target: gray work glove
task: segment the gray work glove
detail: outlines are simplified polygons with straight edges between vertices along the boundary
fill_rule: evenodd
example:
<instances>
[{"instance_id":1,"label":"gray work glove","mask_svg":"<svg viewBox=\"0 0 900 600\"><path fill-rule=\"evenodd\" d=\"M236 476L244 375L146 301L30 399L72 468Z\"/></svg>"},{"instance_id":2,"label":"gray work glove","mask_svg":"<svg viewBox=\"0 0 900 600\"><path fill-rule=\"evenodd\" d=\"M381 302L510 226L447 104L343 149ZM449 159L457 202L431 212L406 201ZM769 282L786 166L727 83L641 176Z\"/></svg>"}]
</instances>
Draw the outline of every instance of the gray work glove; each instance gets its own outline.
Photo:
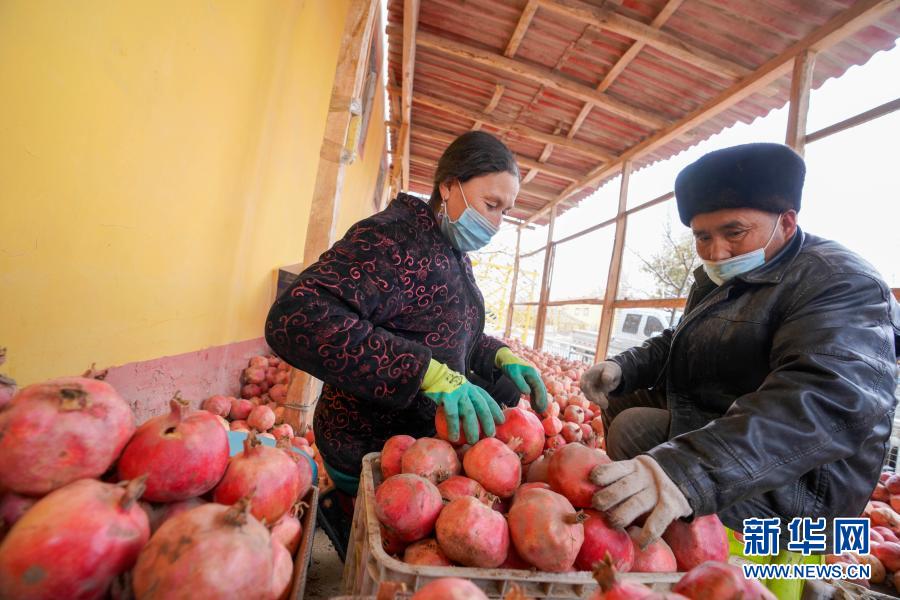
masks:
<instances>
[{"instance_id":1,"label":"gray work glove","mask_svg":"<svg viewBox=\"0 0 900 600\"><path fill-rule=\"evenodd\" d=\"M582 391L587 399L604 409L608 408L608 401L607 394L618 388L622 380L622 369L617 363L610 361L603 361L591 367L581 378L580 385Z\"/></svg>"},{"instance_id":2,"label":"gray work glove","mask_svg":"<svg viewBox=\"0 0 900 600\"><path fill-rule=\"evenodd\" d=\"M687 499L677 486L654 459L648 455L641 455L636 458L597 466L590 472L590 481L596 485L605 487L594 494L592 504L594 509L606 512L611 526L624 528L640 516L651 511L645 522L637 541L643 549L660 537L675 519L690 516L693 512Z\"/></svg>"}]
</instances>

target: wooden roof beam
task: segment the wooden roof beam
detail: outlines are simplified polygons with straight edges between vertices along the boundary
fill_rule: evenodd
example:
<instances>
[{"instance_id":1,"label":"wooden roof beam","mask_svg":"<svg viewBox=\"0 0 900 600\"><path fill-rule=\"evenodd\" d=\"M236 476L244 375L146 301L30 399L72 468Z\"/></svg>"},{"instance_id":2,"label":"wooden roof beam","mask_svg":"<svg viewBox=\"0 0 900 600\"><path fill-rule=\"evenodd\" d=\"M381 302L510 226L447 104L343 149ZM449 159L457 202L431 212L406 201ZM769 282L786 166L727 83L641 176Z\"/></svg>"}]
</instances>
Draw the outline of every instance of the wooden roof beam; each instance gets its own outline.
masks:
<instances>
[{"instance_id":1,"label":"wooden roof beam","mask_svg":"<svg viewBox=\"0 0 900 600\"><path fill-rule=\"evenodd\" d=\"M484 111L485 114L491 114L497 106L506 88L501 84L496 84L495 89L489 102ZM473 131L479 130L483 124L481 121L476 121L472 128Z\"/></svg>"},{"instance_id":2,"label":"wooden roof beam","mask_svg":"<svg viewBox=\"0 0 900 600\"><path fill-rule=\"evenodd\" d=\"M483 66L545 86L557 92L594 104L599 108L617 116L626 121L635 123L651 129L660 129L668 125L667 121L659 115L612 98L587 85L580 83L544 67L505 57L492 51L453 41L431 33L421 31L416 35L417 45Z\"/></svg>"},{"instance_id":3,"label":"wooden roof beam","mask_svg":"<svg viewBox=\"0 0 900 600\"><path fill-rule=\"evenodd\" d=\"M516 27L508 43L504 52L504 56L512 58L515 54L524 37L538 7L538 0L528 0L528 1L520 17Z\"/></svg>"},{"instance_id":4,"label":"wooden roof beam","mask_svg":"<svg viewBox=\"0 0 900 600\"><path fill-rule=\"evenodd\" d=\"M494 128L519 134L527 138L545 143L551 143L585 155L603 162L608 162L615 159L614 155L599 148L595 145L569 139L563 136L549 134L532 128L474 110L465 108L456 103L417 93L413 96L415 101L427 106L474 121L480 121Z\"/></svg>"},{"instance_id":5,"label":"wooden roof beam","mask_svg":"<svg viewBox=\"0 0 900 600\"><path fill-rule=\"evenodd\" d=\"M782 53L766 62L750 76L727 89L701 107L692 112L673 125L653 135L622 154L615 162L592 169L588 176L566 188L554 202L531 216L527 222L532 223L543 217L550 208L586 187L596 184L607 176L619 171L626 160L634 160L661 147L769 85L791 70L795 58L806 50L821 52L849 37L900 7L900 0L861 0L788 48Z\"/></svg>"},{"instance_id":6,"label":"wooden roof beam","mask_svg":"<svg viewBox=\"0 0 900 600\"><path fill-rule=\"evenodd\" d=\"M401 99L401 124L398 139L398 153L400 157L399 167L401 178L402 189L408 189L409 183L409 163L411 118L416 42L416 38L418 26L419 0L404 0L403 15L403 43L402 66Z\"/></svg>"},{"instance_id":7,"label":"wooden roof beam","mask_svg":"<svg viewBox=\"0 0 900 600\"><path fill-rule=\"evenodd\" d=\"M678 37L615 12L607 8L596 7L580 0L539 0L540 7L621 35L648 44L669 55L694 66L718 75L724 75L737 80L751 74L751 69L717 56L712 53L694 46Z\"/></svg>"},{"instance_id":8,"label":"wooden roof beam","mask_svg":"<svg viewBox=\"0 0 900 600\"><path fill-rule=\"evenodd\" d=\"M555 199L557 195L557 191L545 186L533 185L524 185L520 186L519 193L535 198L547 201L551 201ZM410 155L410 162L422 165L431 169L435 169L437 161L429 157L418 155Z\"/></svg>"}]
</instances>

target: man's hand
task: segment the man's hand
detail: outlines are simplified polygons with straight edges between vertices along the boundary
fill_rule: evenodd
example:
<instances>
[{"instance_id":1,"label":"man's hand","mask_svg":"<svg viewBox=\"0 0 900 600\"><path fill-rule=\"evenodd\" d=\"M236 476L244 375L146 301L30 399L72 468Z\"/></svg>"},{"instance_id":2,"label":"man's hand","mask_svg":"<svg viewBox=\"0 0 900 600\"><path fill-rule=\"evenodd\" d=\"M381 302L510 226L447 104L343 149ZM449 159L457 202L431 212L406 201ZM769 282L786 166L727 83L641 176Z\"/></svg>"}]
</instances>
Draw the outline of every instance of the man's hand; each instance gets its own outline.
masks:
<instances>
[{"instance_id":1,"label":"man's hand","mask_svg":"<svg viewBox=\"0 0 900 600\"><path fill-rule=\"evenodd\" d=\"M536 367L528 361L517 356L507 347L501 347L495 355L495 365L503 371L516 385L522 394L530 395L532 408L539 414L543 414L546 410L548 401L546 388Z\"/></svg>"},{"instance_id":2,"label":"man's hand","mask_svg":"<svg viewBox=\"0 0 900 600\"><path fill-rule=\"evenodd\" d=\"M495 423L503 423L505 419L500 407L487 391L472 383L463 375L451 369L444 364L432 359L421 386L422 393L440 406L444 406L448 428L448 433L452 441L458 441L461 421L468 443L473 444L479 440L479 422L486 438L495 435Z\"/></svg>"},{"instance_id":3,"label":"man's hand","mask_svg":"<svg viewBox=\"0 0 900 600\"><path fill-rule=\"evenodd\" d=\"M607 512L610 526L624 528L641 515L651 511L638 538L638 542L642 549L660 537L673 520L689 516L693 511L684 495L653 458L647 455L641 455L633 459L596 466L590 474L591 482L604 488L594 494L592 504L594 509Z\"/></svg>"},{"instance_id":4,"label":"man's hand","mask_svg":"<svg viewBox=\"0 0 900 600\"><path fill-rule=\"evenodd\" d=\"M582 391L587 399L604 409L608 408L608 401L607 394L618 388L622 380L622 371L618 364L612 361L604 361L591 367L581 378L580 385Z\"/></svg>"}]
</instances>

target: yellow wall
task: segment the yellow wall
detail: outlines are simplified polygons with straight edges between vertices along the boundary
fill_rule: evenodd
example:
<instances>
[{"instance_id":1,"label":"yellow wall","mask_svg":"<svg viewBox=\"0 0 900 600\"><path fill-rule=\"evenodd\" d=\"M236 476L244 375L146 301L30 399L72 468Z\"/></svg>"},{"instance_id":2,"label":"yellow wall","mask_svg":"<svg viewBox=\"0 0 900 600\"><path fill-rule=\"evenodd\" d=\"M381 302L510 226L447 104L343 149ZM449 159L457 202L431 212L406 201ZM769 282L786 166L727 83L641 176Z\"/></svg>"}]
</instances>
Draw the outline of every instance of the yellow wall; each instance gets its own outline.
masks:
<instances>
[{"instance_id":1,"label":"yellow wall","mask_svg":"<svg viewBox=\"0 0 900 600\"><path fill-rule=\"evenodd\" d=\"M22 383L81 371L92 362L105 366L177 354L260 336L270 299L272 268L301 259L320 147L348 0L243 1L179 0L148 2L9 0L0 3L0 197L0 344L9 347L8 373ZM369 178L374 182L384 134L366 147L366 161L352 167L345 187L363 192ZM364 217L360 207L350 203L340 222ZM383 115L373 115L371 129L383 130Z\"/></svg>"}]
</instances>

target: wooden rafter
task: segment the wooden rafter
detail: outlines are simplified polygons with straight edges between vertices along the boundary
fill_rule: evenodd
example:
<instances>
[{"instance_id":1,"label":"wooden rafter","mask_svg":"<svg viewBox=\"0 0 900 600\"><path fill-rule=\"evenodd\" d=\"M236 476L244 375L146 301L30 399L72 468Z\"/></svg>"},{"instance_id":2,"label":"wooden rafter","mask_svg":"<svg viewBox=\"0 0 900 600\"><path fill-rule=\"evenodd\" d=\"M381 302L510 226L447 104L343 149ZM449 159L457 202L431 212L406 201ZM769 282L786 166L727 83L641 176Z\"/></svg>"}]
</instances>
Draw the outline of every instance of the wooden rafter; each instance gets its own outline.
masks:
<instances>
[{"instance_id":1,"label":"wooden rafter","mask_svg":"<svg viewBox=\"0 0 900 600\"><path fill-rule=\"evenodd\" d=\"M497 106L505 90L505 86L501 84L496 84L495 89L489 102L483 112L486 114L491 114ZM472 128L473 131L480 129L483 124L481 121L476 121Z\"/></svg>"},{"instance_id":2,"label":"wooden rafter","mask_svg":"<svg viewBox=\"0 0 900 600\"><path fill-rule=\"evenodd\" d=\"M747 76L751 70L693 45L681 38L622 15L607 8L596 7L580 0L539 0L541 8L546 9L638 41L642 41L679 60L718 75L737 79Z\"/></svg>"},{"instance_id":3,"label":"wooden rafter","mask_svg":"<svg viewBox=\"0 0 900 600\"><path fill-rule=\"evenodd\" d=\"M528 0L515 29L508 43L504 52L504 56L512 58L515 54L524 37L538 7L538 0Z\"/></svg>"},{"instance_id":4,"label":"wooden rafter","mask_svg":"<svg viewBox=\"0 0 900 600\"><path fill-rule=\"evenodd\" d=\"M820 52L841 41L900 7L900 0L861 0L779 54L765 63L748 77L723 91L704 105L693 111L677 122L658 132L623 153L612 163L594 168L585 178L567 187L552 205L543 208L528 219L526 223L532 223L543 217L552 206L563 201L580 190L595 184L620 170L624 161L636 159L659 148L728 109L753 94L773 83L790 69L794 58L807 49L811 49Z\"/></svg>"},{"instance_id":5,"label":"wooden rafter","mask_svg":"<svg viewBox=\"0 0 900 600\"><path fill-rule=\"evenodd\" d=\"M636 107L598 92L594 88L554 72L548 68L505 57L489 50L450 40L434 34L421 31L416 36L417 45L446 54L469 62L494 69L508 75L531 81L558 92L586 102L592 102L596 107L612 114L626 121L656 130L667 126L667 121L660 116L644 109Z\"/></svg>"},{"instance_id":6,"label":"wooden rafter","mask_svg":"<svg viewBox=\"0 0 900 600\"><path fill-rule=\"evenodd\" d=\"M563 136L548 134L523 125L474 110L462 107L457 103L443 100L422 94L414 94L414 101L474 121L480 121L494 128L519 134L527 138L547 143L552 143L583 154L600 161L607 161L615 159L612 154L604 151L595 145L568 139Z\"/></svg>"},{"instance_id":7,"label":"wooden rafter","mask_svg":"<svg viewBox=\"0 0 900 600\"><path fill-rule=\"evenodd\" d=\"M785 144L791 147L802 156L805 148L807 116L808 112L810 91L815 63L815 54L807 49L796 57L795 56L791 82L791 91Z\"/></svg>"},{"instance_id":8,"label":"wooden rafter","mask_svg":"<svg viewBox=\"0 0 900 600\"><path fill-rule=\"evenodd\" d=\"M401 96L401 125L398 138L398 153L400 157L401 183L403 189L409 189L409 164L411 115L417 31L418 27L419 0L404 0L403 40Z\"/></svg>"}]
</instances>

